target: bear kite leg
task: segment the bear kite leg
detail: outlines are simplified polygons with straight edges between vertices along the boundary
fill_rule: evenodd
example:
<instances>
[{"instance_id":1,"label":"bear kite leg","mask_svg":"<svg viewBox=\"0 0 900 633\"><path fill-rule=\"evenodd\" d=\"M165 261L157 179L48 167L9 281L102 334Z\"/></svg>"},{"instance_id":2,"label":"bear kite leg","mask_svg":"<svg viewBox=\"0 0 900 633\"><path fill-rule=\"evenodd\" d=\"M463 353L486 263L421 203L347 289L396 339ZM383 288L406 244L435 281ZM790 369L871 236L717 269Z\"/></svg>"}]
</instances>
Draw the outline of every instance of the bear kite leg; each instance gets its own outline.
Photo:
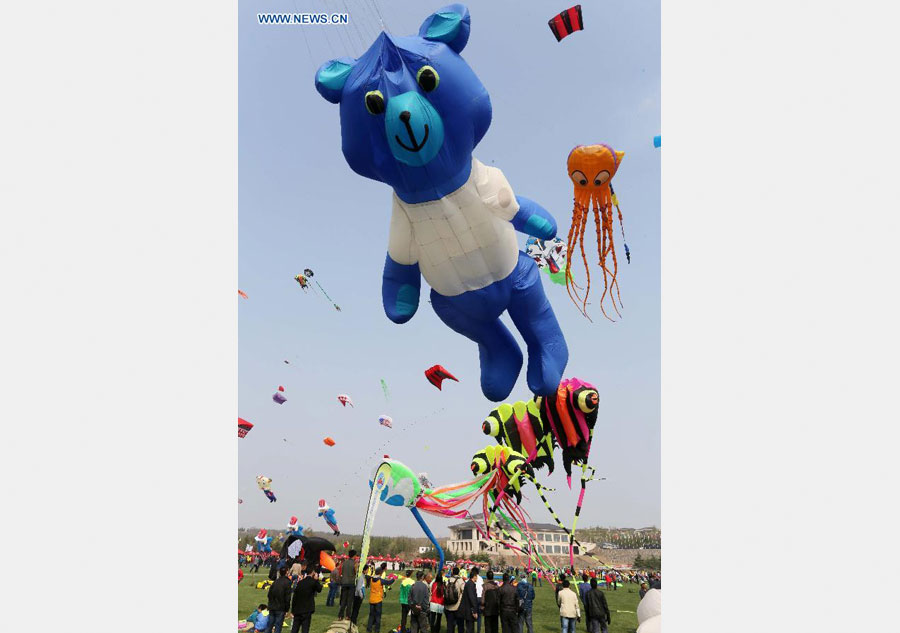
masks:
<instances>
[{"instance_id":1,"label":"bear kite leg","mask_svg":"<svg viewBox=\"0 0 900 633\"><path fill-rule=\"evenodd\" d=\"M518 265L511 275L513 279L512 292L508 311L516 327L522 335L527 344L528 356L527 380L529 387L535 395L548 395L556 392L568 361L568 348L564 337L551 306L544 292L538 268L532 259L520 252Z\"/></svg>"},{"instance_id":2,"label":"bear kite leg","mask_svg":"<svg viewBox=\"0 0 900 633\"><path fill-rule=\"evenodd\" d=\"M494 402L501 401L508 397L517 379L523 363L523 355L512 334L499 319L502 307L498 311L491 296L483 291L493 288L489 287L480 291L471 291L455 297L446 297L431 290L431 300L433 309L444 324L478 344L481 369L481 386L485 397Z\"/></svg>"}]
</instances>

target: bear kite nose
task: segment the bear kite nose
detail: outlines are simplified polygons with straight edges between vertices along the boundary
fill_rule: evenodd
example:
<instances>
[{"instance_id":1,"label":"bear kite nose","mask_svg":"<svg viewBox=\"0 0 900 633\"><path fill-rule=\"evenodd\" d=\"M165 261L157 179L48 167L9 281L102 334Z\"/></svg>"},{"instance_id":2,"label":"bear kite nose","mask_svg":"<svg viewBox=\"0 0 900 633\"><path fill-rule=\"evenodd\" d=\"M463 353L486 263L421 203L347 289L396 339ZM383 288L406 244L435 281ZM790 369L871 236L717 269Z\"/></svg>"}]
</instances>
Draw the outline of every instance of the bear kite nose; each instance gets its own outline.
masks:
<instances>
[{"instance_id":1,"label":"bear kite nose","mask_svg":"<svg viewBox=\"0 0 900 633\"><path fill-rule=\"evenodd\" d=\"M405 123L408 123L411 117L411 115L409 111L403 110L399 115L400 120Z\"/></svg>"}]
</instances>

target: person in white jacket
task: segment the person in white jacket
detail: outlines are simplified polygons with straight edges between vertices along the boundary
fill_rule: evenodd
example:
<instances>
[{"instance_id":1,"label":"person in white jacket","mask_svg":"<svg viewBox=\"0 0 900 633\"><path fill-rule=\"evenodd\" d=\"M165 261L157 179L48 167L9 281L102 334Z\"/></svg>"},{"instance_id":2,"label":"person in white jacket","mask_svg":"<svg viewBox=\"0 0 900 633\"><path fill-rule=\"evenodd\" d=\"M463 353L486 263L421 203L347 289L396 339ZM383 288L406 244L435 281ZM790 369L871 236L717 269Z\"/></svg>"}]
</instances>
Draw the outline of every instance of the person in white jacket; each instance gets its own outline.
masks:
<instances>
[{"instance_id":1,"label":"person in white jacket","mask_svg":"<svg viewBox=\"0 0 900 633\"><path fill-rule=\"evenodd\" d=\"M576 622L580 620L580 615L579 600L577 594L569 588L569 580L563 580L563 588L557 593L557 600L560 610L561 633L575 633L576 626Z\"/></svg>"}]
</instances>

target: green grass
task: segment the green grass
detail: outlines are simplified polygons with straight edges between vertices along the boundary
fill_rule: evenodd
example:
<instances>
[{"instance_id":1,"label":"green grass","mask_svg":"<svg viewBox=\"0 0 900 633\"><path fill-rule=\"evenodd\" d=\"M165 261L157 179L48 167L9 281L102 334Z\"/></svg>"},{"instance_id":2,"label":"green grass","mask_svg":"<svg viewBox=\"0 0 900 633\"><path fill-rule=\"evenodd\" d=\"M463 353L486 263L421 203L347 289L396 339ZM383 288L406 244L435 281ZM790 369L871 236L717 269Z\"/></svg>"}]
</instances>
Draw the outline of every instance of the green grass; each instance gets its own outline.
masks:
<instances>
[{"instance_id":1,"label":"green grass","mask_svg":"<svg viewBox=\"0 0 900 633\"><path fill-rule=\"evenodd\" d=\"M612 614L612 621L608 633L635 633L637 622L635 613L617 613L617 610L635 612L639 601L638 591L639 585L627 584L614 591L604 591ZM543 586L537 586L533 612L533 624L535 633L560 633L559 612L555 602L555 593L552 585L544 581ZM245 567L245 576L238 588L238 619L246 618L258 604L267 602L267 590L257 589L255 585L259 581L267 579L267 573L250 574ZM399 589L393 585L386 593L383 608L381 633L387 633L400 625ZM338 604L337 599L334 607L326 607L327 588L316 599L316 611L312 619L311 633L323 633L331 622L337 618ZM365 630L365 626L368 616L368 605L365 601L360 608L358 623L361 633ZM586 621L583 617L576 627L576 633L586 633ZM287 618L284 633L290 631L290 619ZM446 633L446 619L442 623L441 633Z\"/></svg>"}]
</instances>

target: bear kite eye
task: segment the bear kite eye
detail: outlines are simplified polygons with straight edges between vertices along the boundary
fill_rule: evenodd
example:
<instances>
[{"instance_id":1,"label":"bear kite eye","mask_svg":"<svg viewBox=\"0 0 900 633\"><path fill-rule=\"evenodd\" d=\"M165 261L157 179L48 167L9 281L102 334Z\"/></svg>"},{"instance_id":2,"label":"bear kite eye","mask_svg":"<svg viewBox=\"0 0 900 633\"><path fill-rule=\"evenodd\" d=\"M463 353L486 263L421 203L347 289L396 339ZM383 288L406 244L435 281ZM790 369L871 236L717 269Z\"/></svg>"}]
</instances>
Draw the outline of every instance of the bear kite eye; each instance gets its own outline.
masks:
<instances>
[{"instance_id":1,"label":"bear kite eye","mask_svg":"<svg viewBox=\"0 0 900 633\"><path fill-rule=\"evenodd\" d=\"M375 90L366 93L365 98L365 104L367 109L371 114L376 115L383 113L385 110L385 103L383 95L380 91Z\"/></svg>"},{"instance_id":2,"label":"bear kite eye","mask_svg":"<svg viewBox=\"0 0 900 633\"><path fill-rule=\"evenodd\" d=\"M596 175L594 181L594 185L598 186L604 184L609 180L610 176L609 171L603 170Z\"/></svg>"},{"instance_id":3,"label":"bear kite eye","mask_svg":"<svg viewBox=\"0 0 900 633\"><path fill-rule=\"evenodd\" d=\"M431 92L438 87L440 80L437 72L432 66L424 66L417 72L417 82L422 89L426 92Z\"/></svg>"},{"instance_id":4,"label":"bear kite eye","mask_svg":"<svg viewBox=\"0 0 900 633\"><path fill-rule=\"evenodd\" d=\"M577 184L579 184L583 186L587 184L587 179L583 172L579 170L575 170L571 175L572 180Z\"/></svg>"}]
</instances>

